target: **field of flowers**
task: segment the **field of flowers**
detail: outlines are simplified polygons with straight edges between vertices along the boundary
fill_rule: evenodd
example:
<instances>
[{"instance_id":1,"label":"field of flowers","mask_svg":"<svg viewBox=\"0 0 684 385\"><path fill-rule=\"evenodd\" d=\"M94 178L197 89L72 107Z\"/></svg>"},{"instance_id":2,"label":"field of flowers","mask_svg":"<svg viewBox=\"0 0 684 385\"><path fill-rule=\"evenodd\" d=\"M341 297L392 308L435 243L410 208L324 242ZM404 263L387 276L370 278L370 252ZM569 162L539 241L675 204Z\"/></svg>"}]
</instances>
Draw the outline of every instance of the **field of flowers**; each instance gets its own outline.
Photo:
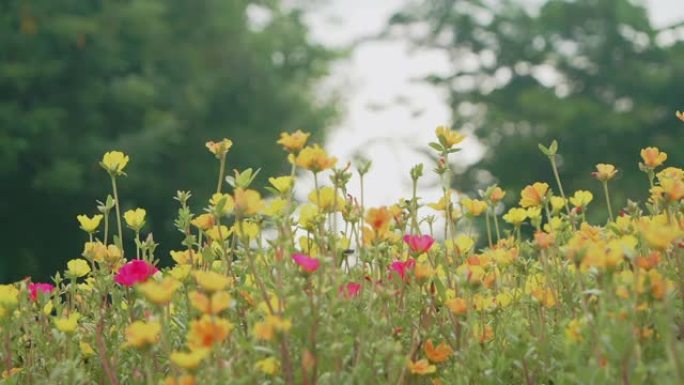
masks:
<instances>
[{"instance_id":1,"label":"field of flowers","mask_svg":"<svg viewBox=\"0 0 684 385\"><path fill-rule=\"evenodd\" d=\"M431 146L439 159L433 167L442 180L443 196L438 202L423 202L416 187L425 170L422 164L410 169L414 194L391 206L365 207L362 188L371 163L341 166L318 145L307 145L308 133L283 133L278 143L285 149L292 173L271 178L266 199L252 185L257 173L250 169L226 175L230 139L206 143L219 168L216 191L207 204L193 204L190 192L179 191L177 226L183 240L169 256L155 254L155 240L145 232L146 211L140 208L121 213L117 184L124 183L129 156L115 150L104 155L100 163L111 179L112 192L92 212L77 218L84 233L84 250L47 284L28 279L0 286L0 384L164 384L168 385L237 384L684 384L684 169L664 166L668 155L651 146L642 150L638 169L625 165L627 172L643 172L649 200L612 208L609 187L619 169L610 164L597 164L593 175L604 193L596 198L588 191L564 192L557 166L558 143L540 147L540 161L546 157L555 176L553 181L531 183L519 193L519 207L504 208L505 189L493 185L474 197L457 196L451 188L449 155L457 151L463 135L441 125ZM314 178L315 187L303 204L294 199L297 175ZM602 223L589 224L584 214L596 206L609 213ZM361 195L353 198L346 192L353 173L360 175ZM473 228L483 227L480 244Z\"/></svg>"}]
</instances>

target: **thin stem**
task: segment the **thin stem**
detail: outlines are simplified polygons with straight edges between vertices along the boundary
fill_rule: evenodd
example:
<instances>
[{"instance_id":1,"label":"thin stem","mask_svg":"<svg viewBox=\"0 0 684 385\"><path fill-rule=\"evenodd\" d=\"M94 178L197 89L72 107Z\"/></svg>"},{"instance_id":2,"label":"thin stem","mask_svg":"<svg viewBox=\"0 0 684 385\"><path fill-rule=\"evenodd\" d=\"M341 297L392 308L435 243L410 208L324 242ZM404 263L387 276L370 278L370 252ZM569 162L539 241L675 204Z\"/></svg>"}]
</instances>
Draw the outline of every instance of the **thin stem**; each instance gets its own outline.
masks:
<instances>
[{"instance_id":1,"label":"thin stem","mask_svg":"<svg viewBox=\"0 0 684 385\"><path fill-rule=\"evenodd\" d=\"M569 216L570 214L570 210L567 201L566 197L563 190L557 167L555 160L555 155L553 156L549 156L549 157L552 167L553 172L562 198L563 198L566 211Z\"/></svg>"},{"instance_id":2,"label":"thin stem","mask_svg":"<svg viewBox=\"0 0 684 385\"><path fill-rule=\"evenodd\" d=\"M121 223L120 203L119 200L116 179L114 175L111 175L111 180L115 203L116 216L117 220L117 225L119 241L119 247L123 252L122 224Z\"/></svg>"},{"instance_id":3,"label":"thin stem","mask_svg":"<svg viewBox=\"0 0 684 385\"><path fill-rule=\"evenodd\" d=\"M221 193L222 184L224 176L225 170L225 164L226 156L227 155L223 154L220 159L220 167L217 184L216 193Z\"/></svg>"},{"instance_id":4,"label":"thin stem","mask_svg":"<svg viewBox=\"0 0 684 385\"><path fill-rule=\"evenodd\" d=\"M606 202L610 220L612 223L613 219L613 216L611 204L609 194L607 181L603 181L603 186Z\"/></svg>"}]
</instances>

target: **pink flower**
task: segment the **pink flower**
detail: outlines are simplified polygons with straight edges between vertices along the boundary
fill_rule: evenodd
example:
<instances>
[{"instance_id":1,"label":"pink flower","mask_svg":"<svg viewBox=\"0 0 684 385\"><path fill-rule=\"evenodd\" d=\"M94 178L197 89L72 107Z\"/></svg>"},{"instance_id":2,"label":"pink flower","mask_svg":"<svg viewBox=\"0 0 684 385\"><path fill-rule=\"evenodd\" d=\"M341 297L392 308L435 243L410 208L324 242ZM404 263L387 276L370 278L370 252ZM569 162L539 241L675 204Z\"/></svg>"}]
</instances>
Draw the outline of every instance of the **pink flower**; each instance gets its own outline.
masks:
<instances>
[{"instance_id":1,"label":"pink flower","mask_svg":"<svg viewBox=\"0 0 684 385\"><path fill-rule=\"evenodd\" d=\"M30 283L28 286L29 293L31 300L36 301L40 292L41 293L49 294L56 288L52 284L46 283Z\"/></svg>"},{"instance_id":2,"label":"pink flower","mask_svg":"<svg viewBox=\"0 0 684 385\"><path fill-rule=\"evenodd\" d=\"M414 253L424 253L428 251L434 243L434 239L429 235L408 235L408 234L403 237L404 241L410 248Z\"/></svg>"},{"instance_id":3,"label":"pink flower","mask_svg":"<svg viewBox=\"0 0 684 385\"><path fill-rule=\"evenodd\" d=\"M390 273L389 278L392 279L392 272L395 272L402 280L406 280L406 271L412 269L415 265L415 261L412 257L405 261L394 261L390 266Z\"/></svg>"},{"instance_id":4,"label":"pink flower","mask_svg":"<svg viewBox=\"0 0 684 385\"><path fill-rule=\"evenodd\" d=\"M114 278L117 283L124 286L130 287L138 283L146 281L151 276L156 273L158 269L144 260L132 260L121 267L118 271Z\"/></svg>"},{"instance_id":5,"label":"pink flower","mask_svg":"<svg viewBox=\"0 0 684 385\"><path fill-rule=\"evenodd\" d=\"M350 282L345 285L341 285L338 290L339 294L343 295L346 299L351 299L359 295L360 291L361 291L362 285L358 283Z\"/></svg>"},{"instance_id":6,"label":"pink flower","mask_svg":"<svg viewBox=\"0 0 684 385\"><path fill-rule=\"evenodd\" d=\"M305 272L310 273L314 272L318 269L320 265L320 261L318 259L309 257L303 254L296 253L292 255L292 258Z\"/></svg>"}]
</instances>

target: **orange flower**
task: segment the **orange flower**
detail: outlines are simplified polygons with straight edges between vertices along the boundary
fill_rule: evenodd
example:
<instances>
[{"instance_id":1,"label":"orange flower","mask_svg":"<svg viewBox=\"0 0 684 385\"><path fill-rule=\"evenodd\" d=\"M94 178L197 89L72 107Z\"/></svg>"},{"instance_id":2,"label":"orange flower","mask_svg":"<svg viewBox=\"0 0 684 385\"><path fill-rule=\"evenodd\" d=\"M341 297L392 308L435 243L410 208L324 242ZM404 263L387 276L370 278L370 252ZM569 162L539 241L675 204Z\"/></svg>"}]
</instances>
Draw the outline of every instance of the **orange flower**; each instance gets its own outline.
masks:
<instances>
[{"instance_id":1,"label":"orange flower","mask_svg":"<svg viewBox=\"0 0 684 385\"><path fill-rule=\"evenodd\" d=\"M218 142L209 141L205 144L208 150L215 155L219 159L223 157L229 151L233 144L231 140L225 138Z\"/></svg>"},{"instance_id":2,"label":"orange flower","mask_svg":"<svg viewBox=\"0 0 684 385\"><path fill-rule=\"evenodd\" d=\"M505 196L506 194L507 193L500 188L501 187L495 186L491 191L489 195L489 199L493 202L498 202L502 200Z\"/></svg>"},{"instance_id":3,"label":"orange flower","mask_svg":"<svg viewBox=\"0 0 684 385\"><path fill-rule=\"evenodd\" d=\"M535 232L534 237L536 244L542 249L546 249L553 245L555 242L555 238L553 234L550 234L542 231L539 231Z\"/></svg>"},{"instance_id":4,"label":"orange flower","mask_svg":"<svg viewBox=\"0 0 684 385\"><path fill-rule=\"evenodd\" d=\"M663 162L667 159L667 155L665 152L661 152L658 148L654 147L648 147L641 150L640 155L643 160L645 165L650 168L654 168L658 167L663 164Z\"/></svg>"},{"instance_id":5,"label":"orange flower","mask_svg":"<svg viewBox=\"0 0 684 385\"><path fill-rule=\"evenodd\" d=\"M409 369L412 374L424 375L433 373L437 370L435 365L431 365L427 359L422 359L415 362L409 360L407 364L407 368Z\"/></svg>"},{"instance_id":6,"label":"orange flower","mask_svg":"<svg viewBox=\"0 0 684 385\"><path fill-rule=\"evenodd\" d=\"M424 349L425 353L429 360L435 363L440 363L446 361L454 351L445 342L441 342L437 347L434 347L432 340L428 340L425 345Z\"/></svg>"},{"instance_id":7,"label":"orange flower","mask_svg":"<svg viewBox=\"0 0 684 385\"><path fill-rule=\"evenodd\" d=\"M669 178L661 178L660 182L663 192L669 201L678 201L684 197L684 184L681 180Z\"/></svg>"},{"instance_id":8,"label":"orange flower","mask_svg":"<svg viewBox=\"0 0 684 385\"><path fill-rule=\"evenodd\" d=\"M675 114L676 117L682 121L684 121L684 112L678 111L676 111Z\"/></svg>"},{"instance_id":9,"label":"orange flower","mask_svg":"<svg viewBox=\"0 0 684 385\"><path fill-rule=\"evenodd\" d=\"M462 298L454 298L446 301L447 306L453 314L458 315L466 313L468 308L466 300Z\"/></svg>"},{"instance_id":10,"label":"orange flower","mask_svg":"<svg viewBox=\"0 0 684 385\"><path fill-rule=\"evenodd\" d=\"M288 133L284 132L280 134L280 139L276 142L281 145L282 145L285 150L289 152L296 152L302 149L311 134L305 133L298 129L295 133Z\"/></svg>"},{"instance_id":11,"label":"orange flower","mask_svg":"<svg viewBox=\"0 0 684 385\"><path fill-rule=\"evenodd\" d=\"M392 218L392 214L386 206L381 206L383 207L369 209L366 215L365 220L375 231L381 232L387 229Z\"/></svg>"},{"instance_id":12,"label":"orange flower","mask_svg":"<svg viewBox=\"0 0 684 385\"><path fill-rule=\"evenodd\" d=\"M315 145L306 147L301 150L294 160L294 163L298 166L315 172L319 172L334 167L337 161L337 158L328 156L325 150L316 144Z\"/></svg>"},{"instance_id":13,"label":"orange flower","mask_svg":"<svg viewBox=\"0 0 684 385\"><path fill-rule=\"evenodd\" d=\"M542 203L549 189L549 184L537 182L532 185L529 185L524 188L521 193L521 198L519 203L523 208L540 206Z\"/></svg>"},{"instance_id":14,"label":"orange flower","mask_svg":"<svg viewBox=\"0 0 684 385\"><path fill-rule=\"evenodd\" d=\"M201 319L192 321L190 323L190 329L187 335L188 346L192 349L211 348L213 345L222 341L228 337L234 326L229 321L219 318L213 318L205 314Z\"/></svg>"}]
</instances>

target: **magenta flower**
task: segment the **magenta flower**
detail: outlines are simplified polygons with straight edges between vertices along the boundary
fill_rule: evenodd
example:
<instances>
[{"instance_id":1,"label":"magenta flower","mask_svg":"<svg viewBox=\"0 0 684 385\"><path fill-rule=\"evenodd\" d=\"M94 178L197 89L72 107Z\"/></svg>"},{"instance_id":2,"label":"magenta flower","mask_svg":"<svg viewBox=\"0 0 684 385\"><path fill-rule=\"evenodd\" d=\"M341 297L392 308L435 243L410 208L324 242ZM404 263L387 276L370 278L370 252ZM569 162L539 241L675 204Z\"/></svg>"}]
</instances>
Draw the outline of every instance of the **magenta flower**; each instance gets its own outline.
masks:
<instances>
[{"instance_id":1,"label":"magenta flower","mask_svg":"<svg viewBox=\"0 0 684 385\"><path fill-rule=\"evenodd\" d=\"M415 261L412 257L405 261L394 261L390 266L390 273L389 277L391 280L393 272L397 274L402 280L406 280L406 272L411 269L415 266Z\"/></svg>"},{"instance_id":2,"label":"magenta flower","mask_svg":"<svg viewBox=\"0 0 684 385\"><path fill-rule=\"evenodd\" d=\"M303 254L296 253L292 255L292 258L305 272L310 273L314 272L318 269L320 265L320 261L316 258L312 258Z\"/></svg>"},{"instance_id":3,"label":"magenta flower","mask_svg":"<svg viewBox=\"0 0 684 385\"><path fill-rule=\"evenodd\" d=\"M117 283L124 286L130 287L138 283L146 281L151 276L156 273L158 269L144 260L132 260L121 267L118 271L114 278Z\"/></svg>"},{"instance_id":4,"label":"magenta flower","mask_svg":"<svg viewBox=\"0 0 684 385\"><path fill-rule=\"evenodd\" d=\"M28 286L29 293L31 300L36 301L38 297L39 293L49 294L56 288L52 284L46 283L30 283Z\"/></svg>"},{"instance_id":5,"label":"magenta flower","mask_svg":"<svg viewBox=\"0 0 684 385\"><path fill-rule=\"evenodd\" d=\"M351 299L359 295L360 291L361 291L362 285L359 283L350 282L345 285L344 284L340 286L338 290L339 294L343 295L346 299Z\"/></svg>"},{"instance_id":6,"label":"magenta flower","mask_svg":"<svg viewBox=\"0 0 684 385\"><path fill-rule=\"evenodd\" d=\"M404 242L408 245L413 252L418 254L427 252L432 246L435 240L429 235L408 235L408 234L403 237Z\"/></svg>"}]
</instances>

